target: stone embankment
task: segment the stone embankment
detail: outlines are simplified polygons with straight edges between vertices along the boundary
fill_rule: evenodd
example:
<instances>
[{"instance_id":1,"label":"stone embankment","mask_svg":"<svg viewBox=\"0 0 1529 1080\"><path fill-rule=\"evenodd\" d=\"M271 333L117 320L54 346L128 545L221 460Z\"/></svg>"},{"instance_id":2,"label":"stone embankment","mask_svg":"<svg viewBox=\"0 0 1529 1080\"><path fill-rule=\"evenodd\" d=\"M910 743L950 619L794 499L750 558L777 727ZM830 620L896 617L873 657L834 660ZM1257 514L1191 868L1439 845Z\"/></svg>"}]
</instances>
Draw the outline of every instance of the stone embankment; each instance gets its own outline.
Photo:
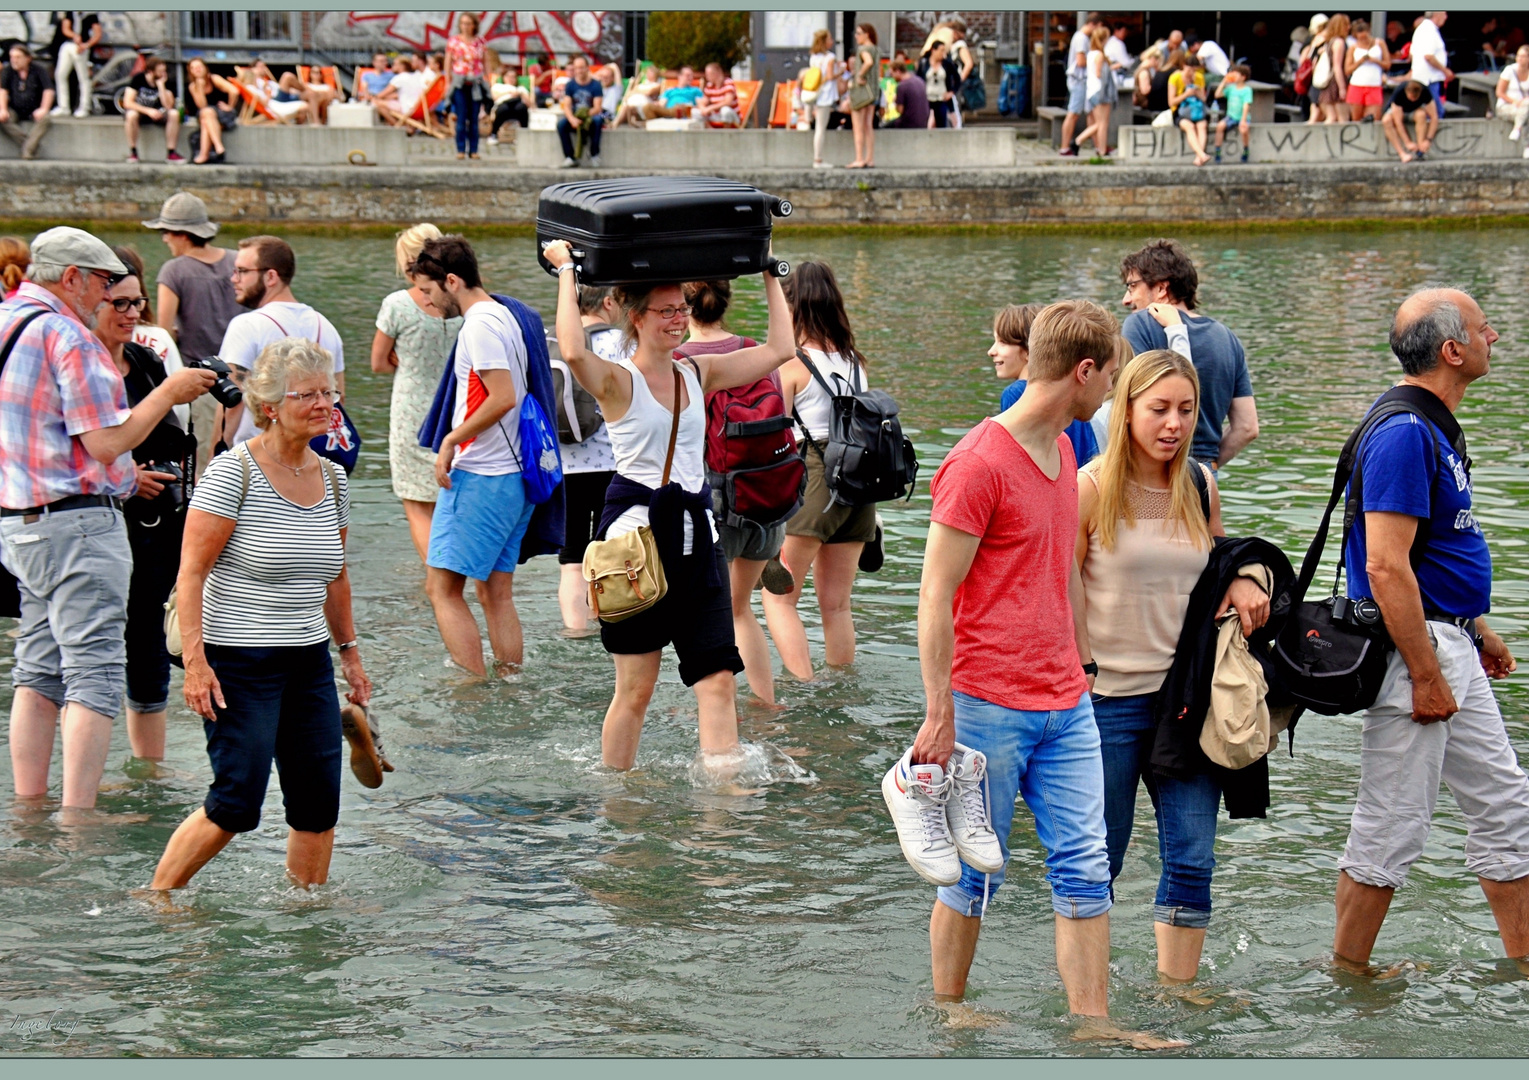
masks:
<instances>
[{"instance_id":1,"label":"stone embankment","mask_svg":"<svg viewBox=\"0 0 1529 1080\"><path fill-rule=\"evenodd\" d=\"M792 201L797 212L783 224L829 226L1102 225L1106 226L1384 221L1517 216L1529 211L1529 161L1467 163L1253 165L1194 168L1116 165L1093 168L802 170L760 169L698 170L754 184ZM192 190L206 200L214 219L237 225L385 226L424 220L461 226L533 224L542 187L577 177L631 175L627 170L569 171L453 167L247 166L177 166L0 161L0 218L28 221L136 222L149 218L176 189Z\"/></svg>"}]
</instances>

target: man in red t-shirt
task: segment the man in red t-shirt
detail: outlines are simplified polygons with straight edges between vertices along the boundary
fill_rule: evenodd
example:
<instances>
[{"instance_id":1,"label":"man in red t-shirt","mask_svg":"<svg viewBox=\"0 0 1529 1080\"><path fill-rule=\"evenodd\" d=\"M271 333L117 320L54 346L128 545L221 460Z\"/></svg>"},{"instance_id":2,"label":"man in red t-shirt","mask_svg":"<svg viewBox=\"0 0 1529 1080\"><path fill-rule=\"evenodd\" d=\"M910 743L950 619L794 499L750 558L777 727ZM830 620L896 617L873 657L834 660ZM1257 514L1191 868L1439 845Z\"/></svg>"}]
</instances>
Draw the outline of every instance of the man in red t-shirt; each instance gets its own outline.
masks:
<instances>
[{"instance_id":1,"label":"man in red t-shirt","mask_svg":"<svg viewBox=\"0 0 1529 1080\"><path fill-rule=\"evenodd\" d=\"M1089 696L1093 673L1082 666L1078 644L1083 625L1082 586L1074 554L1078 517L1076 462L1064 430L1074 419L1088 420L1105 400L1117 366L1118 323L1102 306L1086 301L1063 301L1041 311L1030 332L1029 385L1017 404L968 433L953 449L931 482L933 504L920 593L918 642L928 710L911 753L911 762L946 766L956 748L985 755L990 814L1005 862L1016 797L1022 795L1034 815L1052 892L1058 966L1073 1014L1107 1017L1110 889L1100 742ZM930 926L934 989L939 1000L963 997L986 904L1003 880L1003 870L985 875L963 862L959 882L939 888ZM1163 1042L1144 1035L1128 1035L1142 1048Z\"/></svg>"},{"instance_id":2,"label":"man in red t-shirt","mask_svg":"<svg viewBox=\"0 0 1529 1080\"><path fill-rule=\"evenodd\" d=\"M731 126L742 126L738 110L739 101L734 80L726 75L720 63L712 62L704 68L703 103L697 110L700 116L709 122Z\"/></svg>"}]
</instances>

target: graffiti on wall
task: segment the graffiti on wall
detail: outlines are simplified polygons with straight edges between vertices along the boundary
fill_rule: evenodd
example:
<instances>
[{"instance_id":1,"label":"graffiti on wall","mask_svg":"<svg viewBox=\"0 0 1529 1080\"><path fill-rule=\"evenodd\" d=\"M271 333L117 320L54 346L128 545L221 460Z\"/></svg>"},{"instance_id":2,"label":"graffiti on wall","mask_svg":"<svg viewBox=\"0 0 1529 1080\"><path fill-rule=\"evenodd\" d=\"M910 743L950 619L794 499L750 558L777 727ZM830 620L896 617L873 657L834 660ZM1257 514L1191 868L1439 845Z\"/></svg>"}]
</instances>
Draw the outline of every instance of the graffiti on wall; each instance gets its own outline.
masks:
<instances>
[{"instance_id":1,"label":"graffiti on wall","mask_svg":"<svg viewBox=\"0 0 1529 1080\"><path fill-rule=\"evenodd\" d=\"M525 57L547 53L562 58L578 52L599 60L620 60L624 22L620 11L505 11L471 12L482 18L482 36L489 46L502 54ZM313 42L317 48L431 51L442 49L454 30L459 11L376 12L372 11L326 12L313 27Z\"/></svg>"},{"instance_id":2,"label":"graffiti on wall","mask_svg":"<svg viewBox=\"0 0 1529 1080\"><path fill-rule=\"evenodd\" d=\"M1337 163L1397 159L1378 123L1328 124L1254 124L1250 133L1250 161L1259 162ZM1453 120L1439 126L1430 155L1436 158L1477 159L1519 156L1519 145L1506 141L1507 124L1488 121ZM1177 127L1155 127L1138 125L1119 128L1121 160L1156 163L1174 163L1193 160L1193 153L1183 132ZM1226 149L1235 155L1240 152L1240 140L1234 126L1226 133Z\"/></svg>"}]
</instances>

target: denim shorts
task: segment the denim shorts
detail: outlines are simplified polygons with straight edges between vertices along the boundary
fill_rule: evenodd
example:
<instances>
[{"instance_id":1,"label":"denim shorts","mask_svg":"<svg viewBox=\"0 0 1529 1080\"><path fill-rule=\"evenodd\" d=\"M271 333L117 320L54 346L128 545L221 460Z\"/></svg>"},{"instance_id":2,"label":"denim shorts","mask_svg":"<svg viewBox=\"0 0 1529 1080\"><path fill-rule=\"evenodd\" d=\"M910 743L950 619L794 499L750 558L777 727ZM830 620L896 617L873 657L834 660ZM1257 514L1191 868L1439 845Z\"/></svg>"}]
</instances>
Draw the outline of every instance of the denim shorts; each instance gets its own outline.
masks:
<instances>
[{"instance_id":1,"label":"denim shorts","mask_svg":"<svg viewBox=\"0 0 1529 1080\"><path fill-rule=\"evenodd\" d=\"M1209 925L1211 906L1211 881L1215 864L1214 845L1221 795L1220 785L1208 774L1184 780L1154 775L1149 765L1156 732L1154 717L1155 693L1116 697L1096 697L1092 704L1101 741L1105 786L1105 814L1111 883L1119 875L1133 829L1139 783L1144 779L1156 813L1161 870L1154 911L1154 921L1170 925L1203 928Z\"/></svg>"},{"instance_id":2,"label":"denim shorts","mask_svg":"<svg viewBox=\"0 0 1529 1080\"><path fill-rule=\"evenodd\" d=\"M28 687L59 707L71 701L103 716L114 717L121 707L126 666L125 630L132 558L122 512L107 506L42 514L30 524L21 516L0 517L4 564L18 579L21 613L12 680L14 688Z\"/></svg>"},{"instance_id":3,"label":"denim shorts","mask_svg":"<svg viewBox=\"0 0 1529 1080\"><path fill-rule=\"evenodd\" d=\"M1087 87L1086 78L1082 76L1067 76L1066 85L1068 92L1068 99L1067 112L1074 114L1083 114L1086 110Z\"/></svg>"},{"instance_id":4,"label":"denim shorts","mask_svg":"<svg viewBox=\"0 0 1529 1080\"><path fill-rule=\"evenodd\" d=\"M515 573L520 549L535 507L527 498L522 474L484 475L453 468L449 475L451 487L440 491L433 512L427 566L449 570L473 580L486 581L492 572Z\"/></svg>"},{"instance_id":5,"label":"denim shorts","mask_svg":"<svg viewBox=\"0 0 1529 1080\"><path fill-rule=\"evenodd\" d=\"M1104 817L1104 786L1099 737L1087 694L1071 709L1051 711L1016 711L957 691L954 695L956 741L986 754L991 820L1007 865L1009 839L1017 797L1022 796L1033 815L1038 836L1046 852L1047 877L1054 911L1067 918L1089 918L1107 913L1112 905ZM939 888L938 900L964 916L977 917L1004 880L1004 870L988 876L964 864L958 884Z\"/></svg>"},{"instance_id":6,"label":"denim shorts","mask_svg":"<svg viewBox=\"0 0 1529 1080\"><path fill-rule=\"evenodd\" d=\"M250 832L258 827L274 758L279 774L287 825L295 831L321 833L335 827L339 810L342 738L339 706L328 641L305 646L285 647L204 646L208 662L218 679L228 707L216 709L217 721L203 720L214 778L203 805L206 817L225 832Z\"/></svg>"}]
</instances>

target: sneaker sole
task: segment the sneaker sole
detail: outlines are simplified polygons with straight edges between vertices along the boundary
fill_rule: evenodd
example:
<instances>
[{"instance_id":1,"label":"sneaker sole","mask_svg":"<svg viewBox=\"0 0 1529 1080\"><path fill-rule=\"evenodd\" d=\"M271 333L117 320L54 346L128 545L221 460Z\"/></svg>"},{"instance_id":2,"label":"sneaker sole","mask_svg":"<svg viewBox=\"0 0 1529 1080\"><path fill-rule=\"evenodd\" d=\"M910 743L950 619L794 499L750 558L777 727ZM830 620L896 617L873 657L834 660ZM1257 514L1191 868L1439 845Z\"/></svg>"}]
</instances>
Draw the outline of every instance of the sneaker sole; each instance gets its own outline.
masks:
<instances>
[{"instance_id":1,"label":"sneaker sole","mask_svg":"<svg viewBox=\"0 0 1529 1080\"><path fill-rule=\"evenodd\" d=\"M1000 873L1004 868L1004 862L1000 860L997 864L983 864L958 842L952 832L952 841L956 847L959 858L965 865L978 872L988 874Z\"/></svg>"},{"instance_id":2,"label":"sneaker sole","mask_svg":"<svg viewBox=\"0 0 1529 1080\"><path fill-rule=\"evenodd\" d=\"M955 876L947 878L939 878L926 871L916 859L915 855L903 841L899 831L899 844L905 861L921 878L935 886L952 886L960 881L959 864ZM882 778L882 793L895 827L896 825L895 800L901 797L902 793L898 791L890 771Z\"/></svg>"},{"instance_id":3,"label":"sneaker sole","mask_svg":"<svg viewBox=\"0 0 1529 1080\"><path fill-rule=\"evenodd\" d=\"M795 579L789 570L778 559L768 561L761 574L761 584L766 591L776 595L788 595L795 589Z\"/></svg>"}]
</instances>

